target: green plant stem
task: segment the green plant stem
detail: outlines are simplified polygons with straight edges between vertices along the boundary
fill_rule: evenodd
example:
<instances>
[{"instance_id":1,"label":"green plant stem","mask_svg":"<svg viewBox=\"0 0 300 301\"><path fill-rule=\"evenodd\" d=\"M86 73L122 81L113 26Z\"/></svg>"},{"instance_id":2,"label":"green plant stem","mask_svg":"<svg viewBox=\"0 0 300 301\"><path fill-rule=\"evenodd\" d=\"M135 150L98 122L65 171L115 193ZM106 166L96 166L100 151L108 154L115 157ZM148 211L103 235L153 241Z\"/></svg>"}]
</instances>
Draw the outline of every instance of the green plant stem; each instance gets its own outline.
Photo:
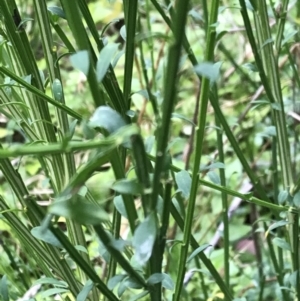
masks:
<instances>
[{"instance_id":1,"label":"green plant stem","mask_svg":"<svg viewBox=\"0 0 300 301\"><path fill-rule=\"evenodd\" d=\"M284 281L283 283L284 275L284 270L280 269L276 256L273 243L272 243L270 235L268 235L266 239L267 239L269 250L270 259L273 265L275 270L278 283L280 286L284 286ZM283 296L283 300L288 301L290 301L288 292L285 290L281 290L282 296ZM264 227L265 231L267 231L267 227L265 223L264 222Z\"/></svg>"},{"instance_id":2,"label":"green plant stem","mask_svg":"<svg viewBox=\"0 0 300 301\"><path fill-rule=\"evenodd\" d=\"M222 205L223 223L224 227L223 228L223 233L224 257L224 276L227 287L230 287L230 266L229 249L230 245L229 236L229 227L228 208L228 204L227 193L223 191L221 194L222 200ZM217 130L217 143L219 158L220 162L224 163L225 159L224 153L223 136L222 131ZM219 169L220 181L221 186L226 186L225 168ZM216 120L216 126L220 129L220 123L216 115L215 122ZM213 92L217 98L217 88L215 85Z\"/></svg>"},{"instance_id":3,"label":"green plant stem","mask_svg":"<svg viewBox=\"0 0 300 301\"><path fill-rule=\"evenodd\" d=\"M206 256L203 251L198 254L199 259L202 261L205 266L209 271L222 292L223 292L226 301L232 301L233 297L229 289L224 282L222 278L211 262ZM173 203L171 205L171 213L176 222L181 230L184 230L184 222L182 218ZM199 246L193 235L191 235L190 244L195 251Z\"/></svg>"},{"instance_id":4,"label":"green plant stem","mask_svg":"<svg viewBox=\"0 0 300 301\"><path fill-rule=\"evenodd\" d=\"M188 249L191 233L194 211L198 188L199 178L199 170L201 159L205 130L207 109L210 86L209 79L203 77L201 85L199 113L197 127L195 131L196 144L195 153L194 166L192 174L192 181L190 193L190 197L186 211L187 213L184 226L183 242L181 247L180 256L180 260L178 272L178 277L176 283L175 292L173 296L173 301L179 301L181 294L184 278L186 267L186 261L188 253ZM214 27L211 25L216 23L218 14L219 0L211 1L211 8L210 17L206 42L205 61L214 61L214 52L216 32Z\"/></svg>"},{"instance_id":5,"label":"green plant stem","mask_svg":"<svg viewBox=\"0 0 300 301\"><path fill-rule=\"evenodd\" d=\"M199 178L199 184L212 189L215 190L222 192L223 191L227 193L229 195L240 198L250 203L252 203L265 208L268 208L275 212L287 212L292 207L275 204L274 204L268 201L263 200L255 197L253 197L252 193L250 193L244 194L226 187L221 186L205 180ZM181 169L173 165L170 165L170 169L175 172L177 172L181 171ZM155 157L148 155L151 161L155 162ZM295 209L292 211L296 213L299 212Z\"/></svg>"},{"instance_id":6,"label":"green plant stem","mask_svg":"<svg viewBox=\"0 0 300 301\"><path fill-rule=\"evenodd\" d=\"M214 96L210 93L210 101L214 107L215 103L214 111L218 110L217 114L221 124L224 128L227 136L235 152L239 158L247 174L255 188L259 192L260 196L267 200L268 198L258 178L255 176L238 144L220 108L218 102L213 102ZM248 15L241 4L242 8L242 15L243 15L246 28L250 28L248 34L249 40L252 47L255 58L257 65L261 67L258 68L259 72L261 78L267 94L271 102L275 102L269 86L268 81L264 72L258 50L257 50L251 26ZM188 57L194 67L199 63L198 62L188 41L185 36L183 46L188 55ZM153 4L157 10L161 15L168 26L174 31L172 23L156 0L151 0ZM299 179L299 188L300 186L300 177ZM202 80L200 76L199 75L199 79ZM169 10L172 12L172 9Z\"/></svg>"},{"instance_id":7,"label":"green plant stem","mask_svg":"<svg viewBox=\"0 0 300 301\"><path fill-rule=\"evenodd\" d=\"M124 117L126 118L127 107L121 90L119 86L118 81L114 72L114 70L111 65L110 66L102 82L104 87L106 91L109 96L111 105ZM93 37L99 52L104 47L102 39L99 35L94 21L92 17L89 9L85 0L78 0L79 8L86 23ZM91 43L89 43L89 47L91 48L93 61L94 66L96 63L96 56L92 49ZM76 18L74 18L73 22L77 22ZM99 94L98 97L99 99Z\"/></svg>"},{"instance_id":8,"label":"green plant stem","mask_svg":"<svg viewBox=\"0 0 300 301\"><path fill-rule=\"evenodd\" d=\"M268 43L262 48L263 60L261 58L254 37L252 28L247 11L247 8L244 0L240 0L241 12L250 44L255 58L255 60L263 86L269 99L273 103L278 103L280 107L280 110L273 110L275 124L277 133L279 150L280 163L281 163L284 185L288 190L291 186L292 182L291 163L288 139L285 120L284 109L280 87L279 75L272 47L272 43ZM260 37L261 43L265 43L271 37L269 24L265 2L263 1L257 1L260 18L260 23L256 23L258 27L258 33Z\"/></svg>"},{"instance_id":9,"label":"green plant stem","mask_svg":"<svg viewBox=\"0 0 300 301\"><path fill-rule=\"evenodd\" d=\"M137 18L138 0L123 0L123 4L125 12L126 36L125 60L124 75L123 94L127 109L129 110L131 102L130 103L131 86L133 71L133 67L135 51L135 42L136 24Z\"/></svg>"},{"instance_id":10,"label":"green plant stem","mask_svg":"<svg viewBox=\"0 0 300 301\"><path fill-rule=\"evenodd\" d=\"M282 48L282 40L284 36L284 30L286 21L287 13L288 8L289 0L283 0L281 4L280 2L281 7L279 18L277 34L276 33L275 48L277 53L276 54L276 61L278 62L279 55Z\"/></svg>"},{"instance_id":11,"label":"green plant stem","mask_svg":"<svg viewBox=\"0 0 300 301\"><path fill-rule=\"evenodd\" d=\"M165 164L166 150L168 142L169 133L171 116L175 104L178 79L177 75L181 54L181 47L183 42L186 17L189 1L187 0L179 0L177 6L176 18L174 21L175 26L174 29L174 38L175 40L169 49L167 66L166 71L166 75L164 97L163 114L161 124L158 125L158 131L159 135L157 141L156 163L154 171L154 175L152 188L153 190L152 194L151 207L154 211L156 207L159 190L161 175Z\"/></svg>"},{"instance_id":12,"label":"green plant stem","mask_svg":"<svg viewBox=\"0 0 300 301\"><path fill-rule=\"evenodd\" d=\"M290 154L288 137L287 133L285 116L284 107L281 90L279 70L276 61L273 50L273 43L267 43L262 50L262 59L265 66L265 71L269 81L271 90L275 100L280 106L281 110L274 110L274 118L278 140L280 162L283 176L284 188L290 188L292 183L292 178L291 161ZM266 3L263 1L259 1L257 4L262 38L264 42L271 37L271 33ZM278 36L279 41L278 44L281 42L280 32ZM284 28L284 23L280 26ZM283 28L280 30L282 31L281 36L283 33Z\"/></svg>"},{"instance_id":13,"label":"green plant stem","mask_svg":"<svg viewBox=\"0 0 300 301\"><path fill-rule=\"evenodd\" d=\"M94 226L95 231L103 243L109 251L112 256L113 256L123 269L127 272L129 276L133 277L143 288L147 289L147 285L144 279L143 278L131 265L124 257L120 251L113 245L113 242L106 232L104 228L100 224Z\"/></svg>"},{"instance_id":14,"label":"green plant stem","mask_svg":"<svg viewBox=\"0 0 300 301\"><path fill-rule=\"evenodd\" d=\"M300 252L299 243L299 213L291 213L289 210L288 215L288 220L290 225L289 229L290 233L290 241L292 257L293 266L293 270L296 274L295 284L296 282L297 285L299 283L299 278L300 268L299 263L300 265L299 258L299 250ZM295 294L299 300L300 294L300 286L296 285L295 292Z\"/></svg>"},{"instance_id":15,"label":"green plant stem","mask_svg":"<svg viewBox=\"0 0 300 301\"><path fill-rule=\"evenodd\" d=\"M81 15L80 13L78 1L72 2L65 0L61 0L66 16L69 25L77 44L79 50L86 50L89 52L90 60L90 64L88 73L87 78L92 95L94 102L96 107L103 105L105 105L104 99L101 99L100 94L100 90L99 85L97 81L95 70L95 65L91 62L95 62L95 56L94 52L92 48L82 21Z\"/></svg>"},{"instance_id":16,"label":"green plant stem","mask_svg":"<svg viewBox=\"0 0 300 301\"><path fill-rule=\"evenodd\" d=\"M0 73L1 73L9 77L14 80L29 91L30 92L39 97L40 100L45 101L64 111L68 114L76 119L81 120L82 116L65 105L60 102L55 100L52 98L48 96L43 92L38 89L34 86L30 84L23 79L12 72L8 69L2 66L0 66Z\"/></svg>"}]
</instances>

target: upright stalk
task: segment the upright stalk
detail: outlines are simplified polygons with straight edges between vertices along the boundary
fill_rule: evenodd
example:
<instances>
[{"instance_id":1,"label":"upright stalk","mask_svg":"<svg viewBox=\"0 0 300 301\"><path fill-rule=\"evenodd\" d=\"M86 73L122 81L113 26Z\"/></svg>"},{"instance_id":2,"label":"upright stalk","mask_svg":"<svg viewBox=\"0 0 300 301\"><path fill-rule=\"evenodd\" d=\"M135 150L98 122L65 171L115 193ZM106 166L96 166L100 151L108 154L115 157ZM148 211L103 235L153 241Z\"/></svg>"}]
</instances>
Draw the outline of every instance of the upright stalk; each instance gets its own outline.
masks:
<instances>
[{"instance_id":1,"label":"upright stalk","mask_svg":"<svg viewBox=\"0 0 300 301\"><path fill-rule=\"evenodd\" d=\"M192 176L192 182L190 194L184 226L184 233L183 240L180 252L180 261L175 291L173 297L173 301L179 301L180 299L185 273L189 242L190 241L194 211L198 188L200 162L201 162L202 149L204 138L206 122L207 107L209 98L210 82L208 78L202 78L200 97L200 104L197 127L195 133L196 141L194 166ZM217 21L219 4L219 0L213 0L211 3L211 9L209 21L208 32L206 42L205 61L214 62L214 52L216 33L214 25Z\"/></svg>"}]
</instances>

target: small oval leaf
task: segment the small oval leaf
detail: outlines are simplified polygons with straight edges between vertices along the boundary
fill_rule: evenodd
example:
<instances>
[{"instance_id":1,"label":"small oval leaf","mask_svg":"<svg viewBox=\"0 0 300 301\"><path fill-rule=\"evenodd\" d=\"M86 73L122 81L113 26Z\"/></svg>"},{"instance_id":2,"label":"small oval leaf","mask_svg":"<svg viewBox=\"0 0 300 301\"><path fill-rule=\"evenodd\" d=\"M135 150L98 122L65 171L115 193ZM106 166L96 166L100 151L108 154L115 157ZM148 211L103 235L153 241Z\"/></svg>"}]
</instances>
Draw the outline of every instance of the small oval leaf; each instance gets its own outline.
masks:
<instances>
[{"instance_id":1,"label":"small oval leaf","mask_svg":"<svg viewBox=\"0 0 300 301\"><path fill-rule=\"evenodd\" d=\"M101 106L96 109L94 113L90 119L89 125L94 128L99 127L99 128L103 128L110 134L114 133L115 132L122 127L126 125L125 121L124 120L120 114L111 108L107 106Z\"/></svg>"},{"instance_id":2,"label":"small oval leaf","mask_svg":"<svg viewBox=\"0 0 300 301\"><path fill-rule=\"evenodd\" d=\"M111 187L111 188L119 193L124 194L134 195L143 193L143 186L139 183L138 183L136 179L129 179L131 180L125 179L121 179L123 180L116 181Z\"/></svg>"},{"instance_id":3,"label":"small oval leaf","mask_svg":"<svg viewBox=\"0 0 300 301\"><path fill-rule=\"evenodd\" d=\"M61 248L63 248L62 244L60 242L50 230L41 226L38 226L31 229L31 234L36 238L56 247Z\"/></svg>"},{"instance_id":4,"label":"small oval leaf","mask_svg":"<svg viewBox=\"0 0 300 301\"><path fill-rule=\"evenodd\" d=\"M103 210L102 210L100 206L86 202L84 198L80 195L76 195L69 199L61 201L55 201L49 208L49 212L58 216L63 216L70 219L74 220L82 224L91 225L98 224L109 219L107 213Z\"/></svg>"},{"instance_id":5,"label":"small oval leaf","mask_svg":"<svg viewBox=\"0 0 300 301\"><path fill-rule=\"evenodd\" d=\"M178 186L178 190L181 191L185 199L188 199L190 194L191 184L192 183L190 174L185 170L182 170L175 175L175 179Z\"/></svg>"},{"instance_id":6,"label":"small oval leaf","mask_svg":"<svg viewBox=\"0 0 300 301\"><path fill-rule=\"evenodd\" d=\"M291 247L289 243L285 240L281 238L277 237L275 237L272 241L272 243L278 247L286 250L291 251Z\"/></svg>"},{"instance_id":7,"label":"small oval leaf","mask_svg":"<svg viewBox=\"0 0 300 301\"><path fill-rule=\"evenodd\" d=\"M82 72L87 76L89 70L90 64L88 51L86 50L81 50L83 51L78 51L78 52L70 56L70 61L73 67L81 71Z\"/></svg>"},{"instance_id":8,"label":"small oval leaf","mask_svg":"<svg viewBox=\"0 0 300 301\"><path fill-rule=\"evenodd\" d=\"M151 213L151 214L147 216L145 220L138 226L134 234L133 240L132 242L135 249L135 255L134 255L136 260L140 265L144 265L149 259L152 253L153 246L155 241L157 232L156 225L156 219L154 213Z\"/></svg>"},{"instance_id":9,"label":"small oval leaf","mask_svg":"<svg viewBox=\"0 0 300 301\"><path fill-rule=\"evenodd\" d=\"M110 64L118 49L119 45L114 43L109 43L111 44L107 44L101 51L99 55L96 67L97 79L99 83L102 82L103 79L109 68Z\"/></svg>"},{"instance_id":10,"label":"small oval leaf","mask_svg":"<svg viewBox=\"0 0 300 301\"><path fill-rule=\"evenodd\" d=\"M90 280L88 280L85 284L82 289L79 293L76 298L76 301L85 301L87 298L90 292L93 288L94 287L94 283Z\"/></svg>"},{"instance_id":11,"label":"small oval leaf","mask_svg":"<svg viewBox=\"0 0 300 301\"><path fill-rule=\"evenodd\" d=\"M200 246L192 252L192 254L188 257L187 262L188 263L197 255L202 252L211 245L207 244L203 244L205 245Z\"/></svg>"}]
</instances>

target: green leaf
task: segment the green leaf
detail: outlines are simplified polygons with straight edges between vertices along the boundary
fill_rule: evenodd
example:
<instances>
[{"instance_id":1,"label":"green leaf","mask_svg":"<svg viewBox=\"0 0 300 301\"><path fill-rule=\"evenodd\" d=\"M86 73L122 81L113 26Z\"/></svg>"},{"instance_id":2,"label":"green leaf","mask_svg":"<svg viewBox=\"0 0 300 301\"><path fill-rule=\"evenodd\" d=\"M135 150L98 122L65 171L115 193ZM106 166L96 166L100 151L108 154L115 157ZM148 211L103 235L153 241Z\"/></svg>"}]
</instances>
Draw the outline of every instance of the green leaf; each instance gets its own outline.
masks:
<instances>
[{"instance_id":1,"label":"green leaf","mask_svg":"<svg viewBox=\"0 0 300 301\"><path fill-rule=\"evenodd\" d=\"M128 277L123 281L126 287L134 289L141 289L142 287L142 285L133 277Z\"/></svg>"},{"instance_id":2,"label":"green leaf","mask_svg":"<svg viewBox=\"0 0 300 301\"><path fill-rule=\"evenodd\" d=\"M222 62L213 63L211 62L203 62L194 67L194 69L197 74L206 78L209 79L209 80L211 84L216 82L218 80L220 73L220 69Z\"/></svg>"},{"instance_id":3,"label":"green leaf","mask_svg":"<svg viewBox=\"0 0 300 301\"><path fill-rule=\"evenodd\" d=\"M157 273L153 274L148 278L147 283L148 285L152 285L162 282L164 278L164 275L161 273Z\"/></svg>"},{"instance_id":4,"label":"green leaf","mask_svg":"<svg viewBox=\"0 0 300 301\"><path fill-rule=\"evenodd\" d=\"M149 291L144 291L142 292L137 295L136 295L129 299L129 301L135 301L140 299L145 296L149 294Z\"/></svg>"},{"instance_id":5,"label":"green leaf","mask_svg":"<svg viewBox=\"0 0 300 301\"><path fill-rule=\"evenodd\" d=\"M118 50L119 45L114 43L109 43L111 44L107 44L101 51L99 55L97 63L96 68L97 79L99 83L102 82L103 79L109 68L111 61L115 55L117 50Z\"/></svg>"},{"instance_id":6,"label":"green leaf","mask_svg":"<svg viewBox=\"0 0 300 301\"><path fill-rule=\"evenodd\" d=\"M282 191L280 191L278 195L278 202L280 205L284 203L287 199L289 194L288 191L284 190Z\"/></svg>"},{"instance_id":7,"label":"green leaf","mask_svg":"<svg viewBox=\"0 0 300 301\"><path fill-rule=\"evenodd\" d=\"M115 197L113 201L114 202L114 206L115 206L117 210L123 217L128 218L126 210L124 203L123 197L120 195L119 195Z\"/></svg>"},{"instance_id":8,"label":"green leaf","mask_svg":"<svg viewBox=\"0 0 300 301\"><path fill-rule=\"evenodd\" d=\"M282 47L297 34L298 34L298 31L296 30L294 30L284 35L284 39L282 41Z\"/></svg>"},{"instance_id":9,"label":"green leaf","mask_svg":"<svg viewBox=\"0 0 300 301\"><path fill-rule=\"evenodd\" d=\"M188 263L197 255L202 252L208 247L210 246L209 244L205 244L201 246L200 246L192 252L192 254L188 257L187 262Z\"/></svg>"},{"instance_id":10,"label":"green leaf","mask_svg":"<svg viewBox=\"0 0 300 301\"><path fill-rule=\"evenodd\" d=\"M247 64L243 64L242 67L243 67L250 71L254 72L258 72L258 69L256 65L252 63L245 63Z\"/></svg>"},{"instance_id":11,"label":"green leaf","mask_svg":"<svg viewBox=\"0 0 300 301\"><path fill-rule=\"evenodd\" d=\"M197 10L193 9L191 9L188 14L190 16L197 22L200 23L204 21L202 16L201 16Z\"/></svg>"},{"instance_id":12,"label":"green leaf","mask_svg":"<svg viewBox=\"0 0 300 301\"><path fill-rule=\"evenodd\" d=\"M54 278L44 277L39 279L34 282L34 285L39 284L48 284L59 287L68 288L68 284L67 282L56 279Z\"/></svg>"},{"instance_id":13,"label":"green leaf","mask_svg":"<svg viewBox=\"0 0 300 301\"><path fill-rule=\"evenodd\" d=\"M220 185L221 183L219 175L215 172L213 171L209 171L207 174L207 175L211 182L213 182L215 184Z\"/></svg>"},{"instance_id":14,"label":"green leaf","mask_svg":"<svg viewBox=\"0 0 300 301\"><path fill-rule=\"evenodd\" d=\"M70 61L73 67L79 70L85 74L87 76L90 66L90 64L89 55L87 50L82 50L70 56Z\"/></svg>"},{"instance_id":15,"label":"green leaf","mask_svg":"<svg viewBox=\"0 0 300 301\"><path fill-rule=\"evenodd\" d=\"M60 242L49 229L45 228L41 226L38 226L31 229L31 234L36 238L49 244L59 248L63 248L63 247Z\"/></svg>"},{"instance_id":16,"label":"green leaf","mask_svg":"<svg viewBox=\"0 0 300 301\"><path fill-rule=\"evenodd\" d=\"M300 207L300 191L296 192L296 193L293 198L293 203L296 207Z\"/></svg>"},{"instance_id":17,"label":"green leaf","mask_svg":"<svg viewBox=\"0 0 300 301\"><path fill-rule=\"evenodd\" d=\"M126 33L126 27L127 26L123 25L120 30L120 36L124 39L122 40L126 41L127 34Z\"/></svg>"},{"instance_id":18,"label":"green leaf","mask_svg":"<svg viewBox=\"0 0 300 301\"><path fill-rule=\"evenodd\" d=\"M262 44L261 49L267 45L271 43L273 43L274 39L273 41L273 38L270 38L268 39Z\"/></svg>"},{"instance_id":19,"label":"green leaf","mask_svg":"<svg viewBox=\"0 0 300 301\"><path fill-rule=\"evenodd\" d=\"M153 285L161 282L163 287L170 290L174 290L174 283L172 279L168 274L162 273L154 273L156 274L152 274L147 281L148 286L149 285Z\"/></svg>"},{"instance_id":20,"label":"green leaf","mask_svg":"<svg viewBox=\"0 0 300 301\"><path fill-rule=\"evenodd\" d=\"M65 293L69 292L70 291L65 289L59 288L52 288L47 290L43 292L42 292L39 294L40 298L46 298L53 295Z\"/></svg>"},{"instance_id":21,"label":"green leaf","mask_svg":"<svg viewBox=\"0 0 300 301\"><path fill-rule=\"evenodd\" d=\"M82 224L89 225L93 225L101 223L101 222L109 220L108 214L98 205L93 204L86 202L84 198L79 195L75 195L70 199L59 201L55 201L49 208L49 212L58 216L63 216L72 220L74 220Z\"/></svg>"},{"instance_id":22,"label":"green leaf","mask_svg":"<svg viewBox=\"0 0 300 301\"><path fill-rule=\"evenodd\" d=\"M84 246L80 245L75 245L75 247L78 251L88 254L88 251Z\"/></svg>"},{"instance_id":23,"label":"green leaf","mask_svg":"<svg viewBox=\"0 0 300 301\"><path fill-rule=\"evenodd\" d=\"M76 301L85 301L87 299L88 295L93 288L94 287L94 283L90 280L88 280L85 284L82 289L79 293L76 298Z\"/></svg>"},{"instance_id":24,"label":"green leaf","mask_svg":"<svg viewBox=\"0 0 300 301\"><path fill-rule=\"evenodd\" d=\"M236 241L241 238L244 237L251 232L251 226L242 224L231 224L229 225L230 241Z\"/></svg>"},{"instance_id":25,"label":"green leaf","mask_svg":"<svg viewBox=\"0 0 300 301\"><path fill-rule=\"evenodd\" d=\"M112 290L128 276L124 274L119 274L121 275L116 275L109 279L108 284L107 282L107 287L111 290Z\"/></svg>"},{"instance_id":26,"label":"green leaf","mask_svg":"<svg viewBox=\"0 0 300 301\"><path fill-rule=\"evenodd\" d=\"M213 163L208 165L202 166L200 166L200 172L207 170L215 169L219 169L223 168L223 169L225 168L225 164L221 162L215 162Z\"/></svg>"},{"instance_id":27,"label":"green leaf","mask_svg":"<svg viewBox=\"0 0 300 301\"><path fill-rule=\"evenodd\" d=\"M184 115L176 113L172 113L172 118L177 118L185 121L189 123L194 126L195 126L195 123L191 120L184 116Z\"/></svg>"},{"instance_id":28,"label":"green leaf","mask_svg":"<svg viewBox=\"0 0 300 301\"><path fill-rule=\"evenodd\" d=\"M146 99L149 100L149 95L147 90L145 89L141 90L140 90L134 93L134 94L138 94L142 96Z\"/></svg>"},{"instance_id":29,"label":"green leaf","mask_svg":"<svg viewBox=\"0 0 300 301\"><path fill-rule=\"evenodd\" d=\"M192 183L190 175L186 170L179 171L181 172L176 173L175 177L176 183L178 187L178 190L181 191L185 199L188 199L190 194L191 184Z\"/></svg>"},{"instance_id":30,"label":"green leaf","mask_svg":"<svg viewBox=\"0 0 300 301\"><path fill-rule=\"evenodd\" d=\"M57 6L49 6L51 7L47 7L48 11L52 13L51 14L58 16L61 18L66 19L66 17L65 13L62 8L61 8Z\"/></svg>"},{"instance_id":31,"label":"green leaf","mask_svg":"<svg viewBox=\"0 0 300 301\"><path fill-rule=\"evenodd\" d=\"M53 83L52 84L52 89L53 95L55 100L60 101L62 101L63 95L63 91L61 81L58 79L54 79Z\"/></svg>"},{"instance_id":32,"label":"green leaf","mask_svg":"<svg viewBox=\"0 0 300 301\"><path fill-rule=\"evenodd\" d=\"M167 289L170 290L174 290L174 283L171 277L167 274L163 273L164 274L164 278L162 282L162 286Z\"/></svg>"},{"instance_id":33,"label":"green leaf","mask_svg":"<svg viewBox=\"0 0 300 301\"><path fill-rule=\"evenodd\" d=\"M149 259L151 255L153 247L156 237L157 234L156 221L155 213L152 212L152 213L148 215L145 219L137 228L134 233L134 235L132 243L135 250L136 251L134 255L136 260L140 265L144 265Z\"/></svg>"},{"instance_id":34,"label":"green leaf","mask_svg":"<svg viewBox=\"0 0 300 301\"><path fill-rule=\"evenodd\" d=\"M118 297L121 297L126 290L127 287L124 281L122 281L119 286L118 288L118 292L117 290Z\"/></svg>"},{"instance_id":35,"label":"green leaf","mask_svg":"<svg viewBox=\"0 0 300 301\"><path fill-rule=\"evenodd\" d=\"M271 225L270 226L267 231L268 232L269 232L279 227L285 226L285 225L289 224L289 222L285 220L282 220L278 221L274 223Z\"/></svg>"},{"instance_id":36,"label":"green leaf","mask_svg":"<svg viewBox=\"0 0 300 301\"><path fill-rule=\"evenodd\" d=\"M129 179L131 180L126 179L122 179L122 180L117 181L110 187L114 190L119 193L124 194L134 195L143 193L143 188L141 184L136 181L138 180L134 179Z\"/></svg>"},{"instance_id":37,"label":"green leaf","mask_svg":"<svg viewBox=\"0 0 300 301\"><path fill-rule=\"evenodd\" d=\"M103 128L110 134L114 133L115 132L122 127L126 125L125 121L124 120L120 114L108 106L101 106L96 109L94 113L90 119L89 126L96 128L96 127Z\"/></svg>"},{"instance_id":38,"label":"green leaf","mask_svg":"<svg viewBox=\"0 0 300 301\"><path fill-rule=\"evenodd\" d=\"M297 282L297 275L299 272L300 271L295 271L289 275L288 280L291 285L294 289L297 289L297 286L300 284L298 283Z\"/></svg>"},{"instance_id":39,"label":"green leaf","mask_svg":"<svg viewBox=\"0 0 300 301\"><path fill-rule=\"evenodd\" d=\"M7 276L5 275L3 275L1 279L0 286L0 293L3 301L9 301L9 295L7 283Z\"/></svg>"},{"instance_id":40,"label":"green leaf","mask_svg":"<svg viewBox=\"0 0 300 301\"><path fill-rule=\"evenodd\" d=\"M258 135L260 135L264 137L276 137L277 133L276 132L276 127L274 126L268 126L266 127L265 127L263 132Z\"/></svg>"},{"instance_id":41,"label":"green leaf","mask_svg":"<svg viewBox=\"0 0 300 301\"><path fill-rule=\"evenodd\" d=\"M291 251L291 247L289 243L285 240L281 238L277 237L275 237L272 241L272 243L278 247L286 250Z\"/></svg>"}]
</instances>

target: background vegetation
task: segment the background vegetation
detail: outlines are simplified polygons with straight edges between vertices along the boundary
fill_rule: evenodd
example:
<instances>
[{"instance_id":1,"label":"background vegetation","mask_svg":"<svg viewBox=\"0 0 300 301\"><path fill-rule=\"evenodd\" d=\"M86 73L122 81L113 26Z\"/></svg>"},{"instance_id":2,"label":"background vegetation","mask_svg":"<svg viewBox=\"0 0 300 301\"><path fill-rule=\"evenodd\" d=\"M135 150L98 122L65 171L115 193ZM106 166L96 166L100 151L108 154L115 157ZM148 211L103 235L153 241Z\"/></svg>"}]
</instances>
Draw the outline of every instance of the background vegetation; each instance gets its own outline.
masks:
<instances>
[{"instance_id":1,"label":"background vegetation","mask_svg":"<svg viewBox=\"0 0 300 301\"><path fill-rule=\"evenodd\" d=\"M299 147L299 39L300 1L223 0L198 1L192 0L54 1L34 0L30 1L0 0L0 79L0 203L1 217L0 298L5 301L12 300L156 300L298 300L300 294L299 277L299 208L300 204Z\"/></svg>"}]
</instances>

